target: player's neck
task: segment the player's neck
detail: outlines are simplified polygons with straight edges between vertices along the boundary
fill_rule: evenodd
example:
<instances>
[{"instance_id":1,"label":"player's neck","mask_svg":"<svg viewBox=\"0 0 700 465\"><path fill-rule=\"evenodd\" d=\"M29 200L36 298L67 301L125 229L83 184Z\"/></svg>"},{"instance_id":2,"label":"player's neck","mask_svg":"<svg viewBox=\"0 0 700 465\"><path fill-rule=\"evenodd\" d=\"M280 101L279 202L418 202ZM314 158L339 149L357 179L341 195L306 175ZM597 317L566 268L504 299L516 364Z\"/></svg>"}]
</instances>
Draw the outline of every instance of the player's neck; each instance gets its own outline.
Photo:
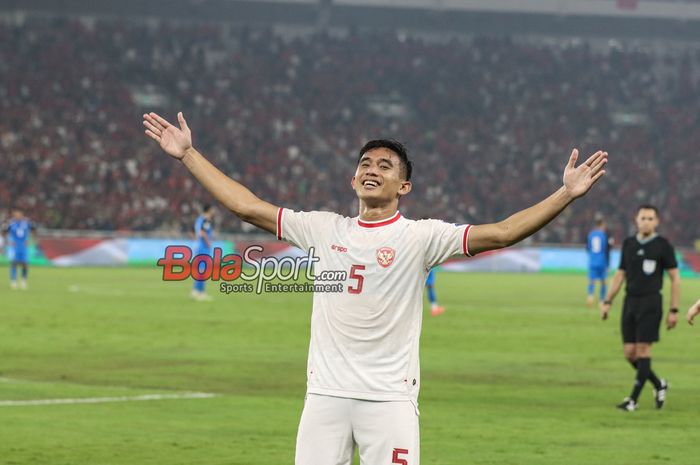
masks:
<instances>
[{"instance_id":1,"label":"player's neck","mask_svg":"<svg viewBox=\"0 0 700 465\"><path fill-rule=\"evenodd\" d=\"M396 215L398 208L398 204L392 202L391 204L380 206L369 206L360 201L359 216L361 220L370 222L388 219Z\"/></svg>"},{"instance_id":2,"label":"player's neck","mask_svg":"<svg viewBox=\"0 0 700 465\"><path fill-rule=\"evenodd\" d=\"M653 231L647 234L640 232L637 233L637 238L641 240L646 240L652 238L657 235L656 231Z\"/></svg>"}]
</instances>

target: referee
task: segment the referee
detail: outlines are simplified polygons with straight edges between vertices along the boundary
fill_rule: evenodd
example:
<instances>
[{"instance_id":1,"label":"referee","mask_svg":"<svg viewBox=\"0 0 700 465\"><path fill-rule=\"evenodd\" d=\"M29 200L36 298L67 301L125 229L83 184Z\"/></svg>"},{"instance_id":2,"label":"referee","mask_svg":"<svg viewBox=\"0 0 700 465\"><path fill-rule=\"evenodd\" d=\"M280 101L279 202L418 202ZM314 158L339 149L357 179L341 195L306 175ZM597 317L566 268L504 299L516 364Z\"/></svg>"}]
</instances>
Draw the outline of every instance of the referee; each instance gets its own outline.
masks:
<instances>
[{"instance_id":1,"label":"referee","mask_svg":"<svg viewBox=\"0 0 700 465\"><path fill-rule=\"evenodd\" d=\"M637 234L626 239L622 246L622 254L619 268L613 277L610 289L600 308L602 320L606 320L613 300L620 290L623 281L627 281L621 322L624 356L636 370L636 380L631 395L616 407L626 411L636 411L639 396L647 379L653 384L656 408L663 408L669 384L664 380L659 379L651 369L651 348L653 343L659 341L659 329L663 316L661 289L663 282L663 271L667 269L671 282L671 307L666 321L667 329L675 328L677 322L680 293L680 276L673 246L667 240L656 233L659 220L657 207L650 205L641 205L638 210L636 218Z\"/></svg>"}]
</instances>

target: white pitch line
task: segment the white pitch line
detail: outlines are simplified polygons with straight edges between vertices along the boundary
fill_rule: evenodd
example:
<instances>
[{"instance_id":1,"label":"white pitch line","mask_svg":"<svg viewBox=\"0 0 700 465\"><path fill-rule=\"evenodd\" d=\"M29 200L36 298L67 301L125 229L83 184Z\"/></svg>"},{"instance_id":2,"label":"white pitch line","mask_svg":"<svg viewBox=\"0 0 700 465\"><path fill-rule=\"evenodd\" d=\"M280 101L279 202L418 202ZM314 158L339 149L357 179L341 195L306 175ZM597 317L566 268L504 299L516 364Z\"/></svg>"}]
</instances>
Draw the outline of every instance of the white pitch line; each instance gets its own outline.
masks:
<instances>
[{"instance_id":1,"label":"white pitch line","mask_svg":"<svg viewBox=\"0 0 700 465\"><path fill-rule=\"evenodd\" d=\"M125 295L127 293L123 290L117 289L104 289L97 287L89 287L81 285L76 284L68 286L68 292L78 293L79 292L87 294L98 295L121 296Z\"/></svg>"},{"instance_id":2,"label":"white pitch line","mask_svg":"<svg viewBox=\"0 0 700 465\"><path fill-rule=\"evenodd\" d=\"M154 394L135 396L109 397L102 397L63 399L48 399L26 400L4 400L0 401L0 407L26 406L45 405L70 404L90 404L119 402L164 400L175 399L202 399L216 397L216 394L195 392L193 393L171 394Z\"/></svg>"}]
</instances>

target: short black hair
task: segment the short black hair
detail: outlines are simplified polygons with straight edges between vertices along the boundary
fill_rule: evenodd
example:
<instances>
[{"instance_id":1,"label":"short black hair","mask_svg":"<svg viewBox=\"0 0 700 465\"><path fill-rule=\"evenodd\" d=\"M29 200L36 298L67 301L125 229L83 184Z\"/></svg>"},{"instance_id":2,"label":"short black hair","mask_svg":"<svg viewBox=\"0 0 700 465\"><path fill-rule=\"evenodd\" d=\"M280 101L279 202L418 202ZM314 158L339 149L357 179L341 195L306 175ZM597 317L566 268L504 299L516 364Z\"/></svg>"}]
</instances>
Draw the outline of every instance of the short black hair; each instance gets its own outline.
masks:
<instances>
[{"instance_id":1,"label":"short black hair","mask_svg":"<svg viewBox=\"0 0 700 465\"><path fill-rule=\"evenodd\" d=\"M410 181L413 166L408 157L408 152L405 146L399 141L392 139L377 139L368 141L360 150L357 162L359 164L360 161L365 153L374 149L381 148L385 148L394 152L399 158L401 162L402 173L406 181Z\"/></svg>"},{"instance_id":2,"label":"short black hair","mask_svg":"<svg viewBox=\"0 0 700 465\"><path fill-rule=\"evenodd\" d=\"M658 218L659 216L659 212L657 207L651 204L643 204L638 207L637 213L643 209L653 210Z\"/></svg>"},{"instance_id":3,"label":"short black hair","mask_svg":"<svg viewBox=\"0 0 700 465\"><path fill-rule=\"evenodd\" d=\"M202 209L203 214L204 213L207 213L209 211L213 208L211 204L205 204Z\"/></svg>"}]
</instances>

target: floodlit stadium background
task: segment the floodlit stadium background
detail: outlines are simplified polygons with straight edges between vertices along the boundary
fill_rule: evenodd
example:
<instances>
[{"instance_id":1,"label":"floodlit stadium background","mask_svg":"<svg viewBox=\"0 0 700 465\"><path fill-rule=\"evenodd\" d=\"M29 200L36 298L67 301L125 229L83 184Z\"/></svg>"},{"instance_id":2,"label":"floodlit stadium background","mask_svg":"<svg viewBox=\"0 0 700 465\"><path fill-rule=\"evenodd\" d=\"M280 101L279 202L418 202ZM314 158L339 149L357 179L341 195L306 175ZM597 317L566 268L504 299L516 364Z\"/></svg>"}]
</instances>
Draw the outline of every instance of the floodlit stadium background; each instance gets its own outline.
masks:
<instances>
[{"instance_id":1,"label":"floodlit stadium background","mask_svg":"<svg viewBox=\"0 0 700 465\"><path fill-rule=\"evenodd\" d=\"M295 429L301 407L310 300L308 296L258 295L217 296L211 304L189 302L187 284L162 283L154 262L169 243L186 243L199 208L212 199L178 166L142 135L141 114L152 109L172 119L182 109L192 129L197 147L215 164L269 201L295 209L321 209L356 215L356 202L349 183L359 147L370 137L394 137L406 143L416 166L413 191L400 205L405 217L430 216L460 223L493 222L544 197L559 185L563 166L573 145L588 154L601 147L610 153L609 174L590 194L522 246L477 259L447 263L438 275L438 293L448 310L442 318L426 321L423 344L423 463L574 464L693 463L692 442L684 438L700 414L696 398L698 335L686 326L665 337L657 357L673 383L667 412L641 411L638 419L622 419L608 408L632 379L623 375L616 322L601 326L594 311L585 308L584 239L597 214L603 214L617 243L633 231L632 216L638 203L654 203L661 209L661 232L679 248L685 308L700 296L699 210L700 82L700 1L642 0L482 0L276 1L189 0L138 2L0 0L0 221L17 205L38 225L31 247L30 290L19 294L0 284L0 418L0 464L205 463L278 464L292 462ZM270 256L297 253L221 211L215 219L217 245L238 251L253 243L265 243ZM46 400L188 394L194 392L216 396L104 404L46 405Z\"/></svg>"}]
</instances>

